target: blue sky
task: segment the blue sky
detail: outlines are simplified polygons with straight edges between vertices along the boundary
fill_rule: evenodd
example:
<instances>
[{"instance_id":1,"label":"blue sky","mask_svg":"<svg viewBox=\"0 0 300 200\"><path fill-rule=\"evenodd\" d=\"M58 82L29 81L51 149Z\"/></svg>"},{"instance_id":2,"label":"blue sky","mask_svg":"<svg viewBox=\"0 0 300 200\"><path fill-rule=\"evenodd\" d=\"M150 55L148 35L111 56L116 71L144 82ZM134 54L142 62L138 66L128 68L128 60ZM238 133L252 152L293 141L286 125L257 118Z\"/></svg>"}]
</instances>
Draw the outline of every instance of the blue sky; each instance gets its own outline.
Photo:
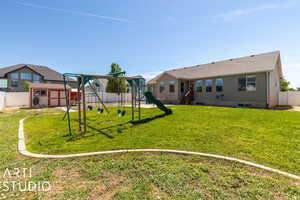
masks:
<instances>
[{"instance_id":1,"label":"blue sky","mask_svg":"<svg viewBox=\"0 0 300 200\"><path fill-rule=\"evenodd\" d=\"M110 62L117 62L130 75L141 74L148 78L152 77L160 72L168 69L198 64L277 50L281 51L285 77L291 82L293 87L300 86L300 42L300 28L299 24L300 14L300 1L294 0L253 0L249 1L227 0L206 0L96 0L1 0L0 9L0 35L0 67L21 63L26 63L46 65L62 72L91 73L104 74L108 73Z\"/></svg>"}]
</instances>

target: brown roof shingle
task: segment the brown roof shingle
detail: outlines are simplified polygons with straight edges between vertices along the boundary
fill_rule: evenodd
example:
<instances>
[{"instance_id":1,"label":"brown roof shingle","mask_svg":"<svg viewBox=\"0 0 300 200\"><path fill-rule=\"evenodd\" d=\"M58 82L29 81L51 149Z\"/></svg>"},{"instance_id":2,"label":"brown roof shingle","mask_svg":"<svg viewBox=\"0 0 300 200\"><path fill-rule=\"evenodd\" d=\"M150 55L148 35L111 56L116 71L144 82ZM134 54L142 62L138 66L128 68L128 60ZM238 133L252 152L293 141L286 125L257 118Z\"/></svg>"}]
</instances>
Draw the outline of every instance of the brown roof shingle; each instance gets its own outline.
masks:
<instances>
[{"instance_id":1,"label":"brown roof shingle","mask_svg":"<svg viewBox=\"0 0 300 200\"><path fill-rule=\"evenodd\" d=\"M232 75L246 73L252 73L270 71L274 70L277 62L278 58L280 58L280 51L275 51L273 52L265 53L261 54L238 58L216 62L212 62L212 63L187 67L171 70L166 71L156 77L148 82L147 84L152 84L156 82L162 74L166 73L178 79L196 79L214 77ZM282 70L278 73L282 76Z\"/></svg>"}]
</instances>

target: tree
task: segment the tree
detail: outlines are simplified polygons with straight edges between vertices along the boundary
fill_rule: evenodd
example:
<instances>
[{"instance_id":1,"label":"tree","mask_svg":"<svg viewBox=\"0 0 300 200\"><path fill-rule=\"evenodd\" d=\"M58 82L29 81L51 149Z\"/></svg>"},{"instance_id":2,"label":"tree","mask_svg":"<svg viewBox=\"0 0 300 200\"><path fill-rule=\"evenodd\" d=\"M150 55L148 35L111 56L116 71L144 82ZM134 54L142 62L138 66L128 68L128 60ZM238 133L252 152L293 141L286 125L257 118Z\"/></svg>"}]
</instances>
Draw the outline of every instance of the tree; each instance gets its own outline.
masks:
<instances>
[{"instance_id":1,"label":"tree","mask_svg":"<svg viewBox=\"0 0 300 200\"><path fill-rule=\"evenodd\" d=\"M290 91L291 89L290 87L289 89L290 82L285 79L281 79L280 81L280 85L281 91Z\"/></svg>"},{"instance_id":2,"label":"tree","mask_svg":"<svg viewBox=\"0 0 300 200\"><path fill-rule=\"evenodd\" d=\"M111 93L116 93L120 94L122 92L127 92L128 90L126 86L126 80L122 79L112 79L114 80L109 80L107 84L106 91L106 92ZM112 63L110 73L121 72L121 70L120 66L116 63Z\"/></svg>"},{"instance_id":3,"label":"tree","mask_svg":"<svg viewBox=\"0 0 300 200\"><path fill-rule=\"evenodd\" d=\"M24 81L23 85L23 89L26 91L29 91L29 87L32 82L28 81Z\"/></svg>"}]
</instances>

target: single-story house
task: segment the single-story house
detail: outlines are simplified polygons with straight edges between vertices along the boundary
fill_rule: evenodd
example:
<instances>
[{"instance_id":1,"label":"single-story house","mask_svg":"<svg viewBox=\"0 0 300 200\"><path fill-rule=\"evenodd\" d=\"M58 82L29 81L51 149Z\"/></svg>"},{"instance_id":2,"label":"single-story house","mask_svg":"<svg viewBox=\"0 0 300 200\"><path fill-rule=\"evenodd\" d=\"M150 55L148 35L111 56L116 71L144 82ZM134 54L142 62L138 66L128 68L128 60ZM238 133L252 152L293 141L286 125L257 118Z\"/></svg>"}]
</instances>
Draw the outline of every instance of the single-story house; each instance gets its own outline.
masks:
<instances>
[{"instance_id":1,"label":"single-story house","mask_svg":"<svg viewBox=\"0 0 300 200\"><path fill-rule=\"evenodd\" d=\"M283 77L280 52L278 51L232 59L177 69L170 70L163 72L147 83L147 87L154 95L158 99L165 103L184 104L190 104L232 106L274 107L278 105L280 88L280 81ZM186 101L187 97L191 101Z\"/></svg>"},{"instance_id":2,"label":"single-story house","mask_svg":"<svg viewBox=\"0 0 300 200\"><path fill-rule=\"evenodd\" d=\"M0 91L13 92L23 92L28 91L28 85L31 83L40 83L59 84L63 84L63 75L60 73L48 67L39 65L25 64L19 64L15 65L2 68L0 68ZM67 79L71 82L75 82L74 81Z\"/></svg>"}]
</instances>

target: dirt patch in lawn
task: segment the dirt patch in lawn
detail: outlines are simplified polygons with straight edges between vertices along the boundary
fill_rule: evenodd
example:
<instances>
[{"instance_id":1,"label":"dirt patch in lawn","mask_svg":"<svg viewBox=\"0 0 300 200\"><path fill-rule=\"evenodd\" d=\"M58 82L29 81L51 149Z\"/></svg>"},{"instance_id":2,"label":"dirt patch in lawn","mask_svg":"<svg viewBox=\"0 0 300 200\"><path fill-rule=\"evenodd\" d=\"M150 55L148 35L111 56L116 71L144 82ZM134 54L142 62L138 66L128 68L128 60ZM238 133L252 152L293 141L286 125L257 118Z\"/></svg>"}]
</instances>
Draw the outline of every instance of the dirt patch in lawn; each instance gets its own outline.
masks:
<instances>
[{"instance_id":1,"label":"dirt patch in lawn","mask_svg":"<svg viewBox=\"0 0 300 200\"><path fill-rule=\"evenodd\" d=\"M119 176L111 176L113 177L109 177L109 179L108 184L104 184L103 180L99 180L99 182L98 183L90 194L89 198L88 198L89 200L106 199L113 199L113 197L116 193L118 191L123 188L124 188L123 183L124 178Z\"/></svg>"}]
</instances>

